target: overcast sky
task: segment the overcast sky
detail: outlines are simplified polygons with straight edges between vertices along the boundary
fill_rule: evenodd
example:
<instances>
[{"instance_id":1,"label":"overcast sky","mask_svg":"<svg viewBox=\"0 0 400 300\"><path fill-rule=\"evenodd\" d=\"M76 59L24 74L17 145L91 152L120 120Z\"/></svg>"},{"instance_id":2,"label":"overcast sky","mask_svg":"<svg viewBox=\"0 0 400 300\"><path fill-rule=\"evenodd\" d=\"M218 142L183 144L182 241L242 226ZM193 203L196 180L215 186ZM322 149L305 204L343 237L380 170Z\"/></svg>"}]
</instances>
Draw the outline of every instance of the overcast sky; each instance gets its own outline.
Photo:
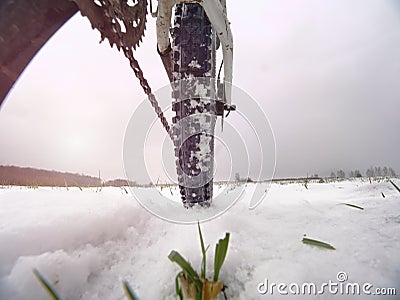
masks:
<instances>
[{"instance_id":1,"label":"overcast sky","mask_svg":"<svg viewBox=\"0 0 400 300\"><path fill-rule=\"evenodd\" d=\"M398 0L257 0L245 6L243 1L228 1L228 13L234 36L234 84L248 93L260 106L268 117L276 139L276 177L301 176L312 174L329 175L332 170L342 169L346 171L360 169L363 174L370 165L391 166L400 174L400 6ZM104 179L124 177L123 160L123 139L130 117L145 97L124 56L106 43L99 44L99 33L93 30L86 19L77 14L47 43L27 68L14 87L0 109L0 164L28 166L97 175L99 168ZM136 55L152 88L156 90L169 83L156 50L155 31L155 19L149 19L145 38ZM245 168L237 164L233 172L247 173ZM137 172L139 182L143 176Z\"/></svg>"}]
</instances>

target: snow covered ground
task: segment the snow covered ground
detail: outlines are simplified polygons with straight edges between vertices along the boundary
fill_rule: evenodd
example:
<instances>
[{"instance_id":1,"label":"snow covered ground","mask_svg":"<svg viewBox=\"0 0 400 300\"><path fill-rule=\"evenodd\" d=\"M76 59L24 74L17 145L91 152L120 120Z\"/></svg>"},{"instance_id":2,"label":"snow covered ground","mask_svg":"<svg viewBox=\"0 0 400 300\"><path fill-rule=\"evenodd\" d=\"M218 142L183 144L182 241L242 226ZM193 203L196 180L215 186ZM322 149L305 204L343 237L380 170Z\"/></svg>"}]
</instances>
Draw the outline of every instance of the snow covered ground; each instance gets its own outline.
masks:
<instances>
[{"instance_id":1,"label":"snow covered ground","mask_svg":"<svg viewBox=\"0 0 400 300\"><path fill-rule=\"evenodd\" d=\"M154 216L141 207L134 199L131 193L127 194L120 188L103 188L100 193L91 188L80 190L76 188L45 188L31 189L18 187L0 188L0 299L45 299L49 298L33 276L32 269L37 268L54 286L63 299L125 299L121 282L126 279L142 299L176 299L174 293L174 280L179 268L166 258L172 249L177 250L198 269L200 264L200 249L196 226L171 223ZM360 180L324 183L310 183L307 190L302 183L279 184L274 183L262 204L252 211L248 209L250 193L253 184L249 184L239 201L229 210L217 218L202 224L203 235L206 243L211 245L208 255L208 270L212 269L215 242L227 232L231 232L231 240L226 261L219 276L228 287L227 292L228 299L272 299L290 297L280 295L276 289L263 295L257 291L266 287L262 282L292 284L315 283L317 287L330 280L339 284L337 277L338 272L346 272L348 278L342 283L370 283L373 287L368 290L374 292L376 288L397 288L397 296L359 296L360 299L400 299L400 193L386 180L372 182ZM337 250L324 249L301 243L304 233L309 237L331 243ZM338 295L332 296L326 288L325 294L311 296L315 299L350 297ZM364 210L338 204L344 202L362 206ZM300 300L304 296L296 295ZM393 180L400 185L400 180Z\"/></svg>"}]
</instances>

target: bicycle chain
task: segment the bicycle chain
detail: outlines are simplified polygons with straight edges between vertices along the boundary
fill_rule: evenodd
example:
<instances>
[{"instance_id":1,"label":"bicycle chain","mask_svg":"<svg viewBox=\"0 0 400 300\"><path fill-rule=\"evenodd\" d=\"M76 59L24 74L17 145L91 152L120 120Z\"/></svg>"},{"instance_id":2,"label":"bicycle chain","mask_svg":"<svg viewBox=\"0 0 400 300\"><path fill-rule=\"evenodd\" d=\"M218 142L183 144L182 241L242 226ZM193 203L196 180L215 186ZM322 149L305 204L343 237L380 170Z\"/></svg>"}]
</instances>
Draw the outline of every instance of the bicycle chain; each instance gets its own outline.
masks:
<instances>
[{"instance_id":1,"label":"bicycle chain","mask_svg":"<svg viewBox=\"0 0 400 300\"><path fill-rule=\"evenodd\" d=\"M173 136L171 131L170 126L162 110L159 105L157 100L150 87L147 80L144 78L144 74L139 65L137 60L134 58L132 49L123 48L124 55L126 56L130 63L130 65L135 75L139 79L140 84L148 98L163 126L172 140L173 140Z\"/></svg>"},{"instance_id":2,"label":"bicycle chain","mask_svg":"<svg viewBox=\"0 0 400 300\"><path fill-rule=\"evenodd\" d=\"M145 78L142 70L138 62L133 55L133 51L142 39L144 35L145 26L147 11L147 0L140 0L133 6L128 6L127 1L115 0L97 0L101 5L96 4L94 0L73 0L78 6L82 15L88 18L93 28L95 28L101 32L101 42L106 38L109 40L111 48L115 44L118 50L122 49L125 56L129 61L130 66L154 109L164 128L173 141L173 137L170 126L154 94L148 82ZM126 32L122 32L122 28L118 21L122 21L126 28ZM133 23L137 24L136 28Z\"/></svg>"}]
</instances>

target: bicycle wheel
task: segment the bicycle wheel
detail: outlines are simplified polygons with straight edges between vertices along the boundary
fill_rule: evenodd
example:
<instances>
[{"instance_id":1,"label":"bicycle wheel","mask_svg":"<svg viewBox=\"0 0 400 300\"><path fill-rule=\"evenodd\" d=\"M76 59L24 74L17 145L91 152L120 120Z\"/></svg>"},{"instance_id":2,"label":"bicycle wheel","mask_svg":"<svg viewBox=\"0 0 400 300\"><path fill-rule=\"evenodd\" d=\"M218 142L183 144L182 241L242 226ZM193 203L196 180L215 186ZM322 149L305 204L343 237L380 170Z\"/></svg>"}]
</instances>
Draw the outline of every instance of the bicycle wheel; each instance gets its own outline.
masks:
<instances>
[{"instance_id":1,"label":"bicycle wheel","mask_svg":"<svg viewBox=\"0 0 400 300\"><path fill-rule=\"evenodd\" d=\"M190 207L196 204L203 206L209 206L211 202L213 193L214 151L214 130L216 121L214 96L215 92L215 86L213 78L215 77L215 40L210 22L201 5L197 4L176 4L174 26L172 31L173 67L173 94L174 102L171 108L176 112L173 118L174 128L174 141L178 179L182 200L185 207Z\"/></svg>"}]
</instances>

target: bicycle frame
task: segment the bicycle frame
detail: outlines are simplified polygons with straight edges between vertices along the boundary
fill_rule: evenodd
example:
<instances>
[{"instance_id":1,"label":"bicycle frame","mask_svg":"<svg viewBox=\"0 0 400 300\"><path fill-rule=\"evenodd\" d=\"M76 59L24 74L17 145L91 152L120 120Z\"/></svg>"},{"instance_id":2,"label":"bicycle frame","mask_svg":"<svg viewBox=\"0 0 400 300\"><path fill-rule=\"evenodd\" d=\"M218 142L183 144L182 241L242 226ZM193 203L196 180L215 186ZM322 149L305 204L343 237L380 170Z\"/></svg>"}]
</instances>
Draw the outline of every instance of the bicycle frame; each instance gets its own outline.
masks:
<instances>
[{"instance_id":1,"label":"bicycle frame","mask_svg":"<svg viewBox=\"0 0 400 300\"><path fill-rule=\"evenodd\" d=\"M170 47L169 31L171 26L172 9L174 5L184 3L198 3L203 7L222 45L223 60L224 66L224 98L225 102L229 107L231 104L231 88L233 69L233 39L229 21L227 17L226 10L223 4L221 4L220 0L158 0L157 17L156 25L157 29L157 44L159 53L166 53Z\"/></svg>"}]
</instances>

